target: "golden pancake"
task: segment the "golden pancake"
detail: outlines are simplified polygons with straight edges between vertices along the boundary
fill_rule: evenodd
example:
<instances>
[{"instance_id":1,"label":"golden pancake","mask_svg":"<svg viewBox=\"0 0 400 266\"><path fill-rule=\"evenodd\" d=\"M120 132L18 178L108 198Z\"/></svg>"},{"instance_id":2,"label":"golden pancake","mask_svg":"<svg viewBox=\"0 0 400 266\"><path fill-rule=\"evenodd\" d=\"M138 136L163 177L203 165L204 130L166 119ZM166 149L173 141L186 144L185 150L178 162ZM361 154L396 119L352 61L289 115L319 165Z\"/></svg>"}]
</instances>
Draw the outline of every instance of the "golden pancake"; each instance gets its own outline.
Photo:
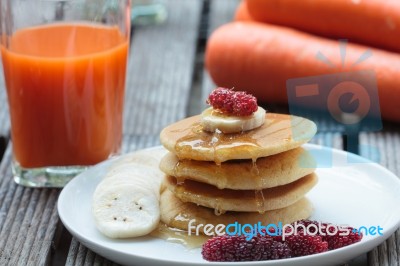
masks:
<instances>
[{"instance_id":1,"label":"golden pancake","mask_svg":"<svg viewBox=\"0 0 400 266\"><path fill-rule=\"evenodd\" d=\"M194 220L192 225L207 224L211 224L215 226L219 224L226 225L237 222L240 224L255 224L259 222L263 225L280 223L287 224L299 220L309 218L312 212L312 205L306 198L302 198L292 205L284 208L265 212L263 215L257 212L230 212L220 215L215 215L214 210L191 203L187 202L183 202L177 198L167 188L162 192L160 201L161 221L171 227L172 227L184 230L188 230L188 225L191 220ZM203 227L201 227L199 232L203 233Z\"/></svg>"},{"instance_id":2,"label":"golden pancake","mask_svg":"<svg viewBox=\"0 0 400 266\"><path fill-rule=\"evenodd\" d=\"M176 155L181 159L190 159L204 161L213 161L219 163L236 159L255 159L272 155L287 151L296 148L310 140L316 134L316 127L315 123L307 119L299 117L281 114L267 113L264 125L256 129L240 133L227 134L204 132L200 123L200 116L196 116L185 119L171 125L163 129L160 135L160 139L165 148Z\"/></svg>"},{"instance_id":3,"label":"golden pancake","mask_svg":"<svg viewBox=\"0 0 400 266\"><path fill-rule=\"evenodd\" d=\"M227 161L218 166L213 162L189 160L179 160L174 154L170 153L166 154L162 159L160 163L160 169L168 175L176 177L180 181L188 179L212 185L222 189L246 190L263 189L287 184L295 181L302 177L312 173L315 169L316 163L311 154L302 148L297 148L292 150L274 155L257 159L256 164L251 160L241 160Z\"/></svg>"},{"instance_id":4,"label":"golden pancake","mask_svg":"<svg viewBox=\"0 0 400 266\"><path fill-rule=\"evenodd\" d=\"M206 184L190 180L186 180L181 184L177 185L177 180L171 176L166 176L164 184L171 191L175 194L175 196L184 202L191 202L203 206L214 209L218 212L232 211L245 212L263 212L286 207L293 204L304 196L309 191L314 187L318 180L316 174L312 173L294 182L281 186L260 190L241 190L219 189L213 186Z\"/></svg>"}]
</instances>

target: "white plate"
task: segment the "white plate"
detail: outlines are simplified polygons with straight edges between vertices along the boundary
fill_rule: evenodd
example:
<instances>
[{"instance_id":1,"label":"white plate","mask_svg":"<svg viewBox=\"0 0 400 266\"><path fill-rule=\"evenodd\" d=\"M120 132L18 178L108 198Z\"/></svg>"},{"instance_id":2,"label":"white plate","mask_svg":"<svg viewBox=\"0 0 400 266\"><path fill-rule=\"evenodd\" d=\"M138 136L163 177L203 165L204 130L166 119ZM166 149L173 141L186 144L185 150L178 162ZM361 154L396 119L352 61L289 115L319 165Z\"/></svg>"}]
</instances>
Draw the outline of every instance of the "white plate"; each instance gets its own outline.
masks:
<instances>
[{"instance_id":1,"label":"white plate","mask_svg":"<svg viewBox=\"0 0 400 266\"><path fill-rule=\"evenodd\" d=\"M339 249L315 255L274 261L223 263L225 265L330 265L343 263L357 256L370 250L388 238L400 225L400 181L396 176L384 168L361 157L338 150L307 144L306 148L316 153L316 160L326 166L327 159L332 160L334 164L330 167L318 168L317 173L320 179L319 183L308 195L309 199L313 202L315 209L311 219L341 224L348 224L355 227L366 226L381 226L383 230L383 236L365 236L361 242ZM210 263L203 260L199 248L190 250L179 244L171 243L164 240L150 237L144 237L122 240L109 239L97 231L91 213L91 201L94 190L113 161L106 161L95 166L73 179L61 192L58 202L58 209L61 220L66 227L79 241L92 250L111 260L126 265L221 265L221 263ZM152 149L162 149L160 146Z\"/></svg>"}]
</instances>

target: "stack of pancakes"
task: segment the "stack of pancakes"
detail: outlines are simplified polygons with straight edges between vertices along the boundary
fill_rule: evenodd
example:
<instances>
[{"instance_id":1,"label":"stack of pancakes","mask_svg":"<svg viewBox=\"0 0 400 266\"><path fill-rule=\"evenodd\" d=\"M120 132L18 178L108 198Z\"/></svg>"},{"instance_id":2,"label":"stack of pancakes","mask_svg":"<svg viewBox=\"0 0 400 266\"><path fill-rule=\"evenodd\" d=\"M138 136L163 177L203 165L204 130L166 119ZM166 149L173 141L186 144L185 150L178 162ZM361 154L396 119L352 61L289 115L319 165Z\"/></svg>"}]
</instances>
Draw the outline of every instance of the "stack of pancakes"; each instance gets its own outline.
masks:
<instances>
[{"instance_id":1,"label":"stack of pancakes","mask_svg":"<svg viewBox=\"0 0 400 266\"><path fill-rule=\"evenodd\" d=\"M161 220L169 226L181 229L187 230L189 222L193 220L191 225L202 224L225 225L236 222L243 224L254 224L260 222L264 224L283 222L283 224L310 217L312 210L312 205L304 196L317 182L317 177L314 172L315 168L314 158L300 146L308 141L316 134L316 126L312 121L299 117L280 114L268 113L264 125L256 129L246 132L231 134L224 134L220 132L206 132L201 129L200 116L196 116L182 120L165 128L161 133L160 138L163 145L170 152L161 160L160 169L166 174L161 197Z\"/></svg>"}]
</instances>

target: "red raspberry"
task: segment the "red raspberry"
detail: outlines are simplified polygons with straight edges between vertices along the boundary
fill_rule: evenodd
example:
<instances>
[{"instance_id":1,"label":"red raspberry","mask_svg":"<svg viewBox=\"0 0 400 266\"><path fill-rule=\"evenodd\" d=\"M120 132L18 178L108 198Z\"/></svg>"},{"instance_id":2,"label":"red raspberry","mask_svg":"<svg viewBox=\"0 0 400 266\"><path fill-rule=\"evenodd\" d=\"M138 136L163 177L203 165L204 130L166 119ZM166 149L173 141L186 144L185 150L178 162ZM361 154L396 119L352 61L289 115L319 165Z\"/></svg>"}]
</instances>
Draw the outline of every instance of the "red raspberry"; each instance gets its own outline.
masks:
<instances>
[{"instance_id":1,"label":"red raspberry","mask_svg":"<svg viewBox=\"0 0 400 266\"><path fill-rule=\"evenodd\" d=\"M318 223L320 222L309 220L303 220L297 221L297 225L302 224L307 228L311 223L318 227L318 232L317 235L322 237L322 240L328 242L328 250L332 250L359 242L362 239L363 235L355 232L353 227L341 227L341 229L346 228L349 232L348 236L347 234L343 236L340 235L341 231L337 230L337 232L333 235L329 235L327 232L327 225L333 225L329 223ZM335 232L335 228L333 227L329 227L329 232L331 233ZM313 227L309 227L309 232L312 233L314 232ZM320 224L322 225L322 228L319 227ZM295 223L291 224L294 225Z\"/></svg>"},{"instance_id":2,"label":"red raspberry","mask_svg":"<svg viewBox=\"0 0 400 266\"><path fill-rule=\"evenodd\" d=\"M302 231L302 229L301 225L303 225L306 229L306 231L308 227L308 232L312 234L316 232L315 231L319 232L320 230L319 224L320 225L321 223L322 227L321 232L326 233L325 230L326 226L330 223L324 223L316 221L310 220L300 220L291 224L294 228L297 223L298 231ZM316 226L315 227L313 226L310 227L308 226L312 224ZM318 232L317 235L320 235Z\"/></svg>"},{"instance_id":3,"label":"red raspberry","mask_svg":"<svg viewBox=\"0 0 400 266\"><path fill-rule=\"evenodd\" d=\"M276 228L269 228L268 231L268 233L266 229L262 229L261 231L264 235L267 234L268 234L268 236L272 237L275 241L280 242L284 242L282 238L282 232L278 231L276 234L275 229ZM288 231L287 229L286 231Z\"/></svg>"},{"instance_id":4,"label":"red raspberry","mask_svg":"<svg viewBox=\"0 0 400 266\"><path fill-rule=\"evenodd\" d=\"M359 242L362 239L363 235L353 231L355 229L351 227L347 227L347 229L351 232L347 235L341 236L339 231L335 233L337 234L333 235L328 235L324 237L325 241L327 241L329 250L333 250ZM330 230L330 232L335 232L332 230Z\"/></svg>"},{"instance_id":5,"label":"red raspberry","mask_svg":"<svg viewBox=\"0 0 400 266\"><path fill-rule=\"evenodd\" d=\"M224 113L237 116L248 116L256 112L258 108L257 99L253 96L242 91L234 91L231 89L223 88L219 87L211 92L206 102L214 108Z\"/></svg>"},{"instance_id":6,"label":"red raspberry","mask_svg":"<svg viewBox=\"0 0 400 266\"><path fill-rule=\"evenodd\" d=\"M336 230L334 226L327 229L327 226L332 224L308 220L296 221L296 225L303 225L307 229L308 227L308 233L318 233L315 235L307 235L304 230L298 230L296 235L289 235L283 240L281 235L275 236L265 235L265 229L262 230L262 235L258 234L247 242L245 235L237 236L223 236L215 237L207 241L203 246L202 252L203 258L209 261L247 261L270 260L311 255L335 249L358 242L362 239L362 234L354 233L352 227L345 227L349 230L349 234L345 236L340 236L341 229L337 231L334 235L328 235L326 231L333 232ZM274 229L270 228L268 233L274 233ZM291 226L295 226L294 222ZM316 225L310 227L311 224Z\"/></svg>"},{"instance_id":7,"label":"red raspberry","mask_svg":"<svg viewBox=\"0 0 400 266\"><path fill-rule=\"evenodd\" d=\"M310 255L328 251L328 243L322 240L323 239L319 236L304 235L300 233L301 234L295 235L287 236L285 240L292 252L292 256L295 257Z\"/></svg>"},{"instance_id":8,"label":"red raspberry","mask_svg":"<svg viewBox=\"0 0 400 266\"><path fill-rule=\"evenodd\" d=\"M277 242L279 241L274 241L271 246L270 251L268 255L269 259L276 260L274 259L279 259L288 258L292 257L292 252L287 243Z\"/></svg>"},{"instance_id":9,"label":"red raspberry","mask_svg":"<svg viewBox=\"0 0 400 266\"><path fill-rule=\"evenodd\" d=\"M271 237L258 235L247 241L245 236L229 236L225 235L223 236L214 237L206 242L203 246L202 251L203 258L209 261L253 261L277 259L290 258L290 250L287 244L274 241Z\"/></svg>"}]
</instances>

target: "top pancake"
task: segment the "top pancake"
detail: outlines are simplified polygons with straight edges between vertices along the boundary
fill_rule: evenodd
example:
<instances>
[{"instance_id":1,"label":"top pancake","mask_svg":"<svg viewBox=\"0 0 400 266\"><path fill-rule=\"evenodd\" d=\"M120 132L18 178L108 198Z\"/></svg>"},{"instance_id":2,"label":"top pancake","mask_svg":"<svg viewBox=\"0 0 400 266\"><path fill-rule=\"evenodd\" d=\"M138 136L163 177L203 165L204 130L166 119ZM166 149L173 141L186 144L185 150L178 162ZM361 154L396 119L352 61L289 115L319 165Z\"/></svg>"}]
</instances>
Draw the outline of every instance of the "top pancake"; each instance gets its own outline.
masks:
<instances>
[{"instance_id":1,"label":"top pancake","mask_svg":"<svg viewBox=\"0 0 400 266\"><path fill-rule=\"evenodd\" d=\"M204 132L200 123L201 116L197 115L177 122L163 129L160 135L161 142L166 149L173 153L180 159L189 159L201 161L212 161L219 163L236 159L250 159L254 160L283 152L296 148L309 141L315 135L317 128L315 123L305 118L283 114L267 113L264 125L254 130L238 133L228 134Z\"/></svg>"}]
</instances>

